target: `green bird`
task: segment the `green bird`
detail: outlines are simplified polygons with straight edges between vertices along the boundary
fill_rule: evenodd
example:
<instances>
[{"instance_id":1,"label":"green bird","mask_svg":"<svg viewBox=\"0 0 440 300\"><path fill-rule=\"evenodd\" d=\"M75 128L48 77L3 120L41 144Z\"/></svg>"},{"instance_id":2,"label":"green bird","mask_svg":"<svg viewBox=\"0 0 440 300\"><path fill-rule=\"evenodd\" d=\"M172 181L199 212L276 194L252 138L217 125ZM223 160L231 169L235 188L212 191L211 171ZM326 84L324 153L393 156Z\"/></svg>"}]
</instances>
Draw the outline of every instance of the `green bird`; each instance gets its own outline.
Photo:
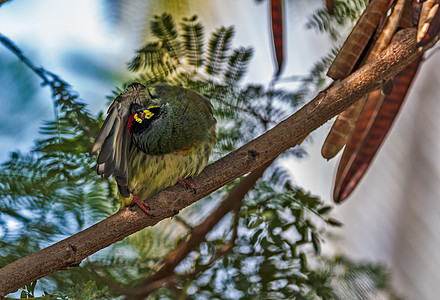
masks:
<instances>
[{"instance_id":1,"label":"green bird","mask_svg":"<svg viewBox=\"0 0 440 300\"><path fill-rule=\"evenodd\" d=\"M155 86L152 94L145 86L139 83L132 83L119 95L115 98L108 110L108 114L98 134L92 149L92 154L100 149L97 162L97 173L104 178L113 175L117 183L119 192L122 197L123 207L131 202L136 204L145 212L151 215L150 208L142 201L156 194L162 190L179 182L195 190L194 186L185 178L198 175L208 163L209 156L216 142L216 124L211 103L201 95L189 89L162 84Z\"/></svg>"}]
</instances>

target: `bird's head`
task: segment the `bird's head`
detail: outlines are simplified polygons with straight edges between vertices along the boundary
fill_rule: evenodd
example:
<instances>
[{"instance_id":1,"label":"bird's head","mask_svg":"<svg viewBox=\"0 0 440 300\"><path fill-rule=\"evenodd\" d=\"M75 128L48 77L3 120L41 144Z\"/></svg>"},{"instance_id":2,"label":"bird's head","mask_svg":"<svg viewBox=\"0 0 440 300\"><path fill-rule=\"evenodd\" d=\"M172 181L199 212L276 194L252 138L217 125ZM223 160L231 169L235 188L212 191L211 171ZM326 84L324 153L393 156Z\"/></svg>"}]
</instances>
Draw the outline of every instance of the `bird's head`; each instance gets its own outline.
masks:
<instances>
[{"instance_id":1,"label":"bird's head","mask_svg":"<svg viewBox=\"0 0 440 300\"><path fill-rule=\"evenodd\" d=\"M161 107L158 105L150 105L146 107L143 107L137 103L133 103L130 108L131 114L127 124L127 129L130 135L130 136L138 134L148 129L154 121L155 122L160 117L161 113Z\"/></svg>"}]
</instances>

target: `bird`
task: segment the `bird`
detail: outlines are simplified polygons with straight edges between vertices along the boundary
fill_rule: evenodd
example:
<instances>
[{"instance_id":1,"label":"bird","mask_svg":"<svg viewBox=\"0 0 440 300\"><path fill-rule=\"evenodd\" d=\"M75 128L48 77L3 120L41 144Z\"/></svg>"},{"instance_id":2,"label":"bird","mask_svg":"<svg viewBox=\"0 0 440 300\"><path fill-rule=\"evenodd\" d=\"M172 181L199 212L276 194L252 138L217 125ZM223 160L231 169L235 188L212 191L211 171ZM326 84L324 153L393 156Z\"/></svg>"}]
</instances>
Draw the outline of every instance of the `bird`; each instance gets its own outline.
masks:
<instances>
[{"instance_id":1,"label":"bird","mask_svg":"<svg viewBox=\"0 0 440 300\"><path fill-rule=\"evenodd\" d=\"M216 120L213 113L213 107L209 100L191 89L165 84L154 85L151 91L141 83L133 82L127 86L125 90L116 97L108 108L107 116L95 140L91 153L99 152L97 160L97 173L104 178L113 176L117 184L123 207L129 204L137 204L147 215L152 215L150 207L143 201L178 182L195 191L195 186L186 178L197 176L206 166L216 141Z\"/></svg>"}]
</instances>

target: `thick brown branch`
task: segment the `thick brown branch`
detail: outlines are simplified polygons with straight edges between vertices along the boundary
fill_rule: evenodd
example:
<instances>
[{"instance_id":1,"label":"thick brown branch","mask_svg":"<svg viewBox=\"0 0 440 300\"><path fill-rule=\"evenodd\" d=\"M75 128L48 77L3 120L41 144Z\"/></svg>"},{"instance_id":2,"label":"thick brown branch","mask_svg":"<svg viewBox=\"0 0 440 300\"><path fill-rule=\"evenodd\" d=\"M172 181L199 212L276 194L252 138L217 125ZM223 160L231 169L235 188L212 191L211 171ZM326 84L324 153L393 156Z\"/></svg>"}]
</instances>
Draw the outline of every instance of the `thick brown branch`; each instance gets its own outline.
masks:
<instances>
[{"instance_id":1,"label":"thick brown branch","mask_svg":"<svg viewBox=\"0 0 440 300\"><path fill-rule=\"evenodd\" d=\"M195 195L189 193L181 187L177 186L172 187L151 198L149 202L156 217L154 218L147 216L137 208L127 208L81 232L53 245L14 262L0 270L0 296L14 291L28 283L38 279L56 271L79 265L84 258L148 226L153 226L162 219L172 217L177 212L237 178L255 169L276 157L288 149L294 146L305 136L345 109L362 96L380 87L383 80L387 80L399 72L422 53L416 49L416 29L407 29L398 32L392 44L374 61L364 66L345 79L335 83L329 88L307 104L293 115L259 137L207 167L201 175L193 181L199 192Z\"/></svg>"}]
</instances>

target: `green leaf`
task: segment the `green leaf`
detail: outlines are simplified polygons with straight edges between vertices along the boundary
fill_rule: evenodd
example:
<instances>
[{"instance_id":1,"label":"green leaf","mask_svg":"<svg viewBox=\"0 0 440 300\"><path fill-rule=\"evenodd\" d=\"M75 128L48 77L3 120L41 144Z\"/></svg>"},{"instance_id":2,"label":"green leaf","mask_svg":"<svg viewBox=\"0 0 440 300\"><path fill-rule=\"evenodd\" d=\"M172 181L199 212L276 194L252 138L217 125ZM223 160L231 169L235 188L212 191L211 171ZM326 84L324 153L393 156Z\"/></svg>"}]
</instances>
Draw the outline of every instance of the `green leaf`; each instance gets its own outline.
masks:
<instances>
[{"instance_id":1,"label":"green leaf","mask_svg":"<svg viewBox=\"0 0 440 300\"><path fill-rule=\"evenodd\" d=\"M302 269L307 270L308 268L307 256L306 255L304 252L301 252L300 251L298 259L299 258L300 265Z\"/></svg>"},{"instance_id":2,"label":"green leaf","mask_svg":"<svg viewBox=\"0 0 440 300\"><path fill-rule=\"evenodd\" d=\"M248 228L252 229L253 228L259 227L263 222L264 220L261 218L257 216L258 217L253 218L250 222L248 226Z\"/></svg>"},{"instance_id":3,"label":"green leaf","mask_svg":"<svg viewBox=\"0 0 440 300\"><path fill-rule=\"evenodd\" d=\"M329 218L328 220L327 218L327 223L331 225L336 227L340 227L343 226L343 225L344 224L339 221L333 218Z\"/></svg>"},{"instance_id":4,"label":"green leaf","mask_svg":"<svg viewBox=\"0 0 440 300\"><path fill-rule=\"evenodd\" d=\"M313 230L311 233L311 239L315 253L319 256L321 248L319 238L315 232Z\"/></svg>"},{"instance_id":5,"label":"green leaf","mask_svg":"<svg viewBox=\"0 0 440 300\"><path fill-rule=\"evenodd\" d=\"M332 210L333 207L329 206L325 206L317 210L318 213L322 215L327 213Z\"/></svg>"}]
</instances>

